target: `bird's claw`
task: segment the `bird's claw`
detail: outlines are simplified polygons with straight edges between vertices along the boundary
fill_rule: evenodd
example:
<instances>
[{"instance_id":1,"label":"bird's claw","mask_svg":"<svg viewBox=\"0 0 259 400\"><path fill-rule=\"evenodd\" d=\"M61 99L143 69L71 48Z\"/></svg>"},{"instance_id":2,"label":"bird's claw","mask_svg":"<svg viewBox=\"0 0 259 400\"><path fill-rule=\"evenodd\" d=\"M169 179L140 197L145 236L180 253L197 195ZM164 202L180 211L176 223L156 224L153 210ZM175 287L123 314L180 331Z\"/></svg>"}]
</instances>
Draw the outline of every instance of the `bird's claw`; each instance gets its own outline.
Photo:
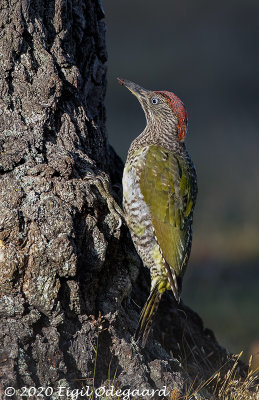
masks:
<instances>
[{"instance_id":1,"label":"bird's claw","mask_svg":"<svg viewBox=\"0 0 259 400\"><path fill-rule=\"evenodd\" d=\"M122 221L121 217L119 217L118 224L118 225L115 229L116 231L120 229L122 225Z\"/></svg>"},{"instance_id":2,"label":"bird's claw","mask_svg":"<svg viewBox=\"0 0 259 400\"><path fill-rule=\"evenodd\" d=\"M122 225L123 220L125 220L124 214L121 208L117 203L113 197L112 193L111 192L107 178L101 175L95 176L93 178L93 174L89 174L87 176L88 180L92 184L97 188L99 192L106 200L108 208L110 212L118 223L117 227L115 229L116 231L120 229Z\"/></svg>"}]
</instances>

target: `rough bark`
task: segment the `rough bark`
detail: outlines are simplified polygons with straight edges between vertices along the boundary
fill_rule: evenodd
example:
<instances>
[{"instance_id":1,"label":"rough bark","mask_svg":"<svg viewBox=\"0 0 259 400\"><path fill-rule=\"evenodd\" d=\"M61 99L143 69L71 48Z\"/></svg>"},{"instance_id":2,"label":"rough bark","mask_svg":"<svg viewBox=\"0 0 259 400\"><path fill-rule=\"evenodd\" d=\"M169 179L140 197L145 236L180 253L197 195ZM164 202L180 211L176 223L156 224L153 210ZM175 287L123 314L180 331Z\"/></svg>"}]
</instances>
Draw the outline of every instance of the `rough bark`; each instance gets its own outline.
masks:
<instances>
[{"instance_id":1,"label":"rough bark","mask_svg":"<svg viewBox=\"0 0 259 400\"><path fill-rule=\"evenodd\" d=\"M202 322L196 314L182 304L178 308L170 295L164 296L154 327L154 331L144 350L138 349L132 341L140 310L149 292L148 272L143 268L135 252L126 225L117 230L117 221L108 209L106 201L91 182L88 177L102 174L110 180L116 201L120 202L122 163L107 142L105 131L105 111L104 106L106 61L104 13L98 0L2 0L0 7L0 40L1 52L0 75L0 260L1 267L0 284L1 297L0 302L1 325L0 336L0 391L3 399L5 387L13 386L18 390L12 398L19 398L23 387L53 387L55 392L61 386L72 389L113 384L119 389L162 389L166 384L167 398L184 394L194 377L205 380L228 359L227 352L218 345L211 331L204 329ZM47 398L59 398L54 394ZM66 395L61 398L72 398Z\"/></svg>"}]
</instances>

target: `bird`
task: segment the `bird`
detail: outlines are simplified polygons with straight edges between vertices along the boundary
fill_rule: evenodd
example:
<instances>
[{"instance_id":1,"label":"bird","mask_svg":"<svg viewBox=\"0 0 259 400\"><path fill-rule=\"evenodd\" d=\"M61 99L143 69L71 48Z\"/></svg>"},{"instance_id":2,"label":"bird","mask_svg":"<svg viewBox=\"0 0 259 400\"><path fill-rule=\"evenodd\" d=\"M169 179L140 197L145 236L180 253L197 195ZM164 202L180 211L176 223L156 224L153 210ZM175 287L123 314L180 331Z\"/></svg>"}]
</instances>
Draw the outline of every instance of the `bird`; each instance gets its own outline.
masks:
<instances>
[{"instance_id":1,"label":"bird","mask_svg":"<svg viewBox=\"0 0 259 400\"><path fill-rule=\"evenodd\" d=\"M136 96L145 114L146 120L146 125L142 133L134 139L130 146L123 172L122 186L123 190L123 207L125 219L130 232L133 243L145 267L149 268L151 277L151 286L149 296L141 312L138 326L135 335L136 342L144 348L151 329L153 318L156 313L163 293L167 290L171 290L177 303L179 303L183 276L187 265L191 250L193 213L197 194L197 174L193 163L186 149L185 141L187 130L187 113L183 102L172 92L147 90L135 83L125 79L117 78L120 84L126 87L132 94Z\"/></svg>"}]
</instances>

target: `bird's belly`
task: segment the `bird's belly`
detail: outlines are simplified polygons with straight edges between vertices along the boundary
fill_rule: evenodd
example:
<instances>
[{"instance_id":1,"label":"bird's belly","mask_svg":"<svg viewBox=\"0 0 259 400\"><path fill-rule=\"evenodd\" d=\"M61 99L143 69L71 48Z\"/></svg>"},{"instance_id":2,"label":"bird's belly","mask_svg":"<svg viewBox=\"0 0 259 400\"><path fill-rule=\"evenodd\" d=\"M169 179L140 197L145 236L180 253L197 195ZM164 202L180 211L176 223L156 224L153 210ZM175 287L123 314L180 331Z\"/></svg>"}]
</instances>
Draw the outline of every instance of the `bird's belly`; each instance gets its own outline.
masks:
<instances>
[{"instance_id":1,"label":"bird's belly","mask_svg":"<svg viewBox=\"0 0 259 400\"><path fill-rule=\"evenodd\" d=\"M163 271L166 277L166 272L164 268L164 261L155 235L150 212L149 208L145 201L140 188L140 171L141 165L126 165L123 176L123 206L127 222L134 245L143 262L148 267L153 269L151 273L157 275L155 271L159 270L160 276Z\"/></svg>"}]
</instances>

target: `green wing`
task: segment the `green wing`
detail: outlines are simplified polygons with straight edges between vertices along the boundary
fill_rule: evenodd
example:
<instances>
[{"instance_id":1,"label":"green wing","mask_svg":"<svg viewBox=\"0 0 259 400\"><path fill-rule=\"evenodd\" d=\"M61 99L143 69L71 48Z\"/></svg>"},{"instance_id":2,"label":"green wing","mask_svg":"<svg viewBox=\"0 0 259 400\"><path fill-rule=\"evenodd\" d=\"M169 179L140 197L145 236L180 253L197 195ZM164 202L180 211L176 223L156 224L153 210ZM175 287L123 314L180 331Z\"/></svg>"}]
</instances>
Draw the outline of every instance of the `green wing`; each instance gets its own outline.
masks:
<instances>
[{"instance_id":1,"label":"green wing","mask_svg":"<svg viewBox=\"0 0 259 400\"><path fill-rule=\"evenodd\" d=\"M157 239L163 255L166 261L175 272L178 277L183 274L189 256L191 244L191 233L192 211L195 199L193 195L193 177L189 170L190 166L188 161L172 152L158 146L152 145L148 151L145 162L145 166L141 174L140 185L143 196L150 209L152 221Z\"/></svg>"}]
</instances>

